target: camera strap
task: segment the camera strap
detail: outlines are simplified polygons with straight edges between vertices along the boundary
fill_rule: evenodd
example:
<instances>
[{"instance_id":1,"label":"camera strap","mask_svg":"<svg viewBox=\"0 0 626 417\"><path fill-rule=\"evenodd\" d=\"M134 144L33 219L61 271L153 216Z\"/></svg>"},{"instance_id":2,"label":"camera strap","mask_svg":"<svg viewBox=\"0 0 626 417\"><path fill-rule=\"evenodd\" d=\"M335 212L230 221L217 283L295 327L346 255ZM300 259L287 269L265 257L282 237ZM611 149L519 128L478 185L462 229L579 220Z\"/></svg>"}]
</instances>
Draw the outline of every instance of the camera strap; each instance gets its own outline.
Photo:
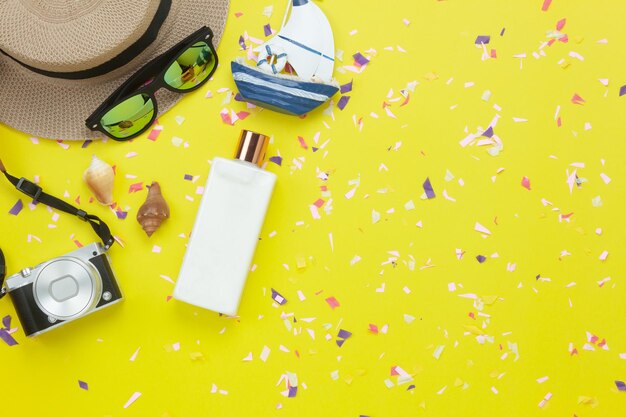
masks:
<instances>
[{"instance_id":1,"label":"camera strap","mask_svg":"<svg viewBox=\"0 0 626 417\"><path fill-rule=\"evenodd\" d=\"M7 172L1 160L0 161L0 170L6 177L18 190L32 198L34 202L42 203L53 208L78 217L82 220L90 223L92 228L102 241L105 249L108 250L115 241L108 226L101 219L94 215L89 214L83 210L77 208L66 202L44 192L41 187L29 180L23 177L19 179L13 176ZM4 257L0 250L0 288L4 280L5 270L5 264ZM5 294L0 291L0 299Z\"/></svg>"}]
</instances>

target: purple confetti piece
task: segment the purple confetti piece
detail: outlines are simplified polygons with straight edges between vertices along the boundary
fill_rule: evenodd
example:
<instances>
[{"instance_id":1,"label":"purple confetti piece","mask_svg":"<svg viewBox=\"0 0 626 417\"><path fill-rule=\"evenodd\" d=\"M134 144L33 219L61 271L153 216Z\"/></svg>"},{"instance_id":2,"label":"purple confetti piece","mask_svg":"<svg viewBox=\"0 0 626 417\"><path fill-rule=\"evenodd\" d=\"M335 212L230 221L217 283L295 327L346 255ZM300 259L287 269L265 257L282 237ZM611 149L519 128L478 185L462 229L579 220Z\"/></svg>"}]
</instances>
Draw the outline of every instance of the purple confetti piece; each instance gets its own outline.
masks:
<instances>
[{"instance_id":1,"label":"purple confetti piece","mask_svg":"<svg viewBox=\"0 0 626 417\"><path fill-rule=\"evenodd\" d=\"M118 209L116 212L116 214L117 218L121 220L125 220L127 216L128 212L123 211Z\"/></svg>"},{"instance_id":2,"label":"purple confetti piece","mask_svg":"<svg viewBox=\"0 0 626 417\"><path fill-rule=\"evenodd\" d=\"M336 343L338 347L342 347L342 346L345 342L347 340L341 339L343 340L337 340Z\"/></svg>"},{"instance_id":3,"label":"purple confetti piece","mask_svg":"<svg viewBox=\"0 0 626 417\"><path fill-rule=\"evenodd\" d=\"M0 329L0 339L1 339L9 346L19 345L18 344L18 343L7 330L3 329Z\"/></svg>"},{"instance_id":4,"label":"purple confetti piece","mask_svg":"<svg viewBox=\"0 0 626 417\"><path fill-rule=\"evenodd\" d=\"M352 333L348 331L341 329L340 330L337 337L339 338L346 339L347 339L352 336Z\"/></svg>"},{"instance_id":5,"label":"purple confetti piece","mask_svg":"<svg viewBox=\"0 0 626 417\"><path fill-rule=\"evenodd\" d=\"M184 176L184 180L186 180L191 181L193 178L193 176L189 174L185 174Z\"/></svg>"},{"instance_id":6,"label":"purple confetti piece","mask_svg":"<svg viewBox=\"0 0 626 417\"><path fill-rule=\"evenodd\" d=\"M436 196L429 179L428 177L423 184L423 188L425 192L427 197L430 199L435 198L435 196Z\"/></svg>"},{"instance_id":7,"label":"purple confetti piece","mask_svg":"<svg viewBox=\"0 0 626 417\"><path fill-rule=\"evenodd\" d=\"M4 328L8 330L9 328L10 330L11 321L11 317L12 316L8 315L4 317L3 316L2 323Z\"/></svg>"},{"instance_id":8,"label":"purple confetti piece","mask_svg":"<svg viewBox=\"0 0 626 417\"><path fill-rule=\"evenodd\" d=\"M244 38L242 37L244 36L240 36L239 39L239 45L241 46L242 50L246 50L247 49Z\"/></svg>"},{"instance_id":9,"label":"purple confetti piece","mask_svg":"<svg viewBox=\"0 0 626 417\"><path fill-rule=\"evenodd\" d=\"M278 156L273 156L269 158L270 162L272 162L280 166L282 165L282 157Z\"/></svg>"},{"instance_id":10,"label":"purple confetti piece","mask_svg":"<svg viewBox=\"0 0 626 417\"><path fill-rule=\"evenodd\" d=\"M493 136L494 132L493 133L493 128L490 126L488 129L483 132L481 136L484 136L490 138Z\"/></svg>"},{"instance_id":11,"label":"purple confetti piece","mask_svg":"<svg viewBox=\"0 0 626 417\"><path fill-rule=\"evenodd\" d=\"M296 396L297 393L298 387L289 387L288 397L291 398L297 397Z\"/></svg>"},{"instance_id":12,"label":"purple confetti piece","mask_svg":"<svg viewBox=\"0 0 626 417\"><path fill-rule=\"evenodd\" d=\"M535 276L536 280L537 280L541 277L539 273L537 276L536 274L536 278Z\"/></svg>"},{"instance_id":13,"label":"purple confetti piece","mask_svg":"<svg viewBox=\"0 0 626 417\"><path fill-rule=\"evenodd\" d=\"M626 95L626 85L622 85L624 86L621 86L619 94L620 97L624 95Z\"/></svg>"},{"instance_id":14,"label":"purple confetti piece","mask_svg":"<svg viewBox=\"0 0 626 417\"><path fill-rule=\"evenodd\" d=\"M237 93L234 98L236 100L234 101L245 102L244 98L243 97L240 93Z\"/></svg>"},{"instance_id":15,"label":"purple confetti piece","mask_svg":"<svg viewBox=\"0 0 626 417\"><path fill-rule=\"evenodd\" d=\"M89 146L93 141L94 140L85 140L82 145L81 148L85 148Z\"/></svg>"},{"instance_id":16,"label":"purple confetti piece","mask_svg":"<svg viewBox=\"0 0 626 417\"><path fill-rule=\"evenodd\" d=\"M352 85L353 81L352 80L348 83L344 84L340 86L340 90L341 94L344 94L348 92L352 91Z\"/></svg>"},{"instance_id":17,"label":"purple confetti piece","mask_svg":"<svg viewBox=\"0 0 626 417\"><path fill-rule=\"evenodd\" d=\"M269 23L265 25L264 26L264 33L266 37L270 36L272 34L272 30Z\"/></svg>"},{"instance_id":18,"label":"purple confetti piece","mask_svg":"<svg viewBox=\"0 0 626 417\"><path fill-rule=\"evenodd\" d=\"M480 35L476 37L475 43L476 45L485 44L489 44L490 40L490 36L488 35Z\"/></svg>"},{"instance_id":19,"label":"purple confetti piece","mask_svg":"<svg viewBox=\"0 0 626 417\"><path fill-rule=\"evenodd\" d=\"M84 390L88 390L88 383L80 380L78 380L79 387Z\"/></svg>"},{"instance_id":20,"label":"purple confetti piece","mask_svg":"<svg viewBox=\"0 0 626 417\"><path fill-rule=\"evenodd\" d=\"M476 256L477 261L480 263L481 263L485 262L487 258L486 257L482 255L477 255L479 256Z\"/></svg>"},{"instance_id":21,"label":"purple confetti piece","mask_svg":"<svg viewBox=\"0 0 626 417\"><path fill-rule=\"evenodd\" d=\"M357 63L361 66L363 66L369 63L370 61L366 58L359 52L357 52L357 53L353 55L353 57L356 63Z\"/></svg>"},{"instance_id":22,"label":"purple confetti piece","mask_svg":"<svg viewBox=\"0 0 626 417\"><path fill-rule=\"evenodd\" d=\"M276 302L281 305L283 305L287 303L287 299L285 298L275 290L273 288L271 289L272 293L272 299Z\"/></svg>"},{"instance_id":23,"label":"purple confetti piece","mask_svg":"<svg viewBox=\"0 0 626 417\"><path fill-rule=\"evenodd\" d=\"M312 151L315 152L319 150L320 149L316 147L312 147Z\"/></svg>"},{"instance_id":24,"label":"purple confetti piece","mask_svg":"<svg viewBox=\"0 0 626 417\"><path fill-rule=\"evenodd\" d=\"M415 389L416 387L416 386L412 384L407 387L407 391L410 390Z\"/></svg>"},{"instance_id":25,"label":"purple confetti piece","mask_svg":"<svg viewBox=\"0 0 626 417\"><path fill-rule=\"evenodd\" d=\"M503 36L505 32L505 28L502 28L501 33L500 31L500 36Z\"/></svg>"},{"instance_id":26,"label":"purple confetti piece","mask_svg":"<svg viewBox=\"0 0 626 417\"><path fill-rule=\"evenodd\" d=\"M343 110L346 106L350 98L350 96L342 96L339 100L337 106L340 110Z\"/></svg>"},{"instance_id":27,"label":"purple confetti piece","mask_svg":"<svg viewBox=\"0 0 626 417\"><path fill-rule=\"evenodd\" d=\"M622 381L617 380L615 383L619 391L623 391L626 392L626 383L625 383Z\"/></svg>"},{"instance_id":28,"label":"purple confetti piece","mask_svg":"<svg viewBox=\"0 0 626 417\"><path fill-rule=\"evenodd\" d=\"M19 213L23 208L23 203L21 199L18 199L18 200L10 210L9 213L10 214L17 216Z\"/></svg>"}]
</instances>

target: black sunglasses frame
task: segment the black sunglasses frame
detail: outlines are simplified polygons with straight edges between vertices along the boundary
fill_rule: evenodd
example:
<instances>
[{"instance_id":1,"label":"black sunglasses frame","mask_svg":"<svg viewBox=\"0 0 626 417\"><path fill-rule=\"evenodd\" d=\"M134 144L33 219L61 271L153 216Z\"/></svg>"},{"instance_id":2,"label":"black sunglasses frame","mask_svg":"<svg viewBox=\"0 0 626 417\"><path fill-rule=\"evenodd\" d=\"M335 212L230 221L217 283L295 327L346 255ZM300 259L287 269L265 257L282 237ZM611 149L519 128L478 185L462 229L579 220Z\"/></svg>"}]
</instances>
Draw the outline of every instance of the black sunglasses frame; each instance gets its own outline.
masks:
<instances>
[{"instance_id":1,"label":"black sunglasses frame","mask_svg":"<svg viewBox=\"0 0 626 417\"><path fill-rule=\"evenodd\" d=\"M205 26L190 35L164 53L155 58L142 67L111 94L86 120L86 127L93 131L100 131L110 138L120 142L130 140L144 133L152 126L158 115L158 105L155 94L160 88L165 88L173 92L183 94L197 90L209 80L217 69L219 63L217 54L212 41L214 35L210 28ZM205 41L213 54L214 66L204 80L189 89L181 90L172 87L165 82L164 75L170 67L182 54L198 41ZM144 127L134 134L123 138L114 137L102 126L101 119L107 112L125 100L133 96L142 94L148 96L152 100L154 108L152 118ZM130 87L143 84L142 83L146 85L127 91ZM153 77L152 75L157 68L161 68ZM165 60L166 65L162 65Z\"/></svg>"}]
</instances>

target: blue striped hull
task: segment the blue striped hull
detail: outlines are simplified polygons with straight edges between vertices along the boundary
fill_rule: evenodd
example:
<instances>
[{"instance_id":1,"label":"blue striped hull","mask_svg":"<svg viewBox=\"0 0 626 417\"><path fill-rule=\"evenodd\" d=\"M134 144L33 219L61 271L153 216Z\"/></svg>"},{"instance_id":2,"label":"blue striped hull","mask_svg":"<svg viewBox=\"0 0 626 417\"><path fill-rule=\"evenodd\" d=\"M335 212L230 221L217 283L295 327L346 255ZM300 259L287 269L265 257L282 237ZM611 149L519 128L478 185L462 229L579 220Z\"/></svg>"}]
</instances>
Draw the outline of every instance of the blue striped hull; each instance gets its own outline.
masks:
<instances>
[{"instance_id":1,"label":"blue striped hull","mask_svg":"<svg viewBox=\"0 0 626 417\"><path fill-rule=\"evenodd\" d=\"M333 85L301 81L272 75L232 60L231 68L235 82L243 99L254 104L277 112L299 116L310 112L323 104L338 91L338 87Z\"/></svg>"}]
</instances>

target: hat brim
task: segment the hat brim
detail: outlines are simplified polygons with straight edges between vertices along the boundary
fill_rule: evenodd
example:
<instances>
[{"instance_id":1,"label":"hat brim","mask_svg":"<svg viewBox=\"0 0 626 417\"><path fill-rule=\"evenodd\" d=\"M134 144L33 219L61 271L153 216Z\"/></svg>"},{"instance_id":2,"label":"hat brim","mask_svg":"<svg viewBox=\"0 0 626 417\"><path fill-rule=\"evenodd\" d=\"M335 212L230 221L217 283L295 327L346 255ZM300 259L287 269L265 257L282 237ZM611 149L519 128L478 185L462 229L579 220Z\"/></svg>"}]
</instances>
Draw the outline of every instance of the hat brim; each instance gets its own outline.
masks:
<instances>
[{"instance_id":1,"label":"hat brim","mask_svg":"<svg viewBox=\"0 0 626 417\"><path fill-rule=\"evenodd\" d=\"M228 14L229 0L173 0L170 12L153 44L125 66L111 73L98 78L72 81L56 79L34 73L0 53L0 122L36 137L63 140L81 140L103 138L103 133L89 130L85 125L85 119L114 91L139 68L157 56L163 53L190 34L203 26L209 26L214 34L213 42L216 48L219 44ZM163 89L157 93L159 115L170 109L184 95Z\"/></svg>"}]
</instances>

